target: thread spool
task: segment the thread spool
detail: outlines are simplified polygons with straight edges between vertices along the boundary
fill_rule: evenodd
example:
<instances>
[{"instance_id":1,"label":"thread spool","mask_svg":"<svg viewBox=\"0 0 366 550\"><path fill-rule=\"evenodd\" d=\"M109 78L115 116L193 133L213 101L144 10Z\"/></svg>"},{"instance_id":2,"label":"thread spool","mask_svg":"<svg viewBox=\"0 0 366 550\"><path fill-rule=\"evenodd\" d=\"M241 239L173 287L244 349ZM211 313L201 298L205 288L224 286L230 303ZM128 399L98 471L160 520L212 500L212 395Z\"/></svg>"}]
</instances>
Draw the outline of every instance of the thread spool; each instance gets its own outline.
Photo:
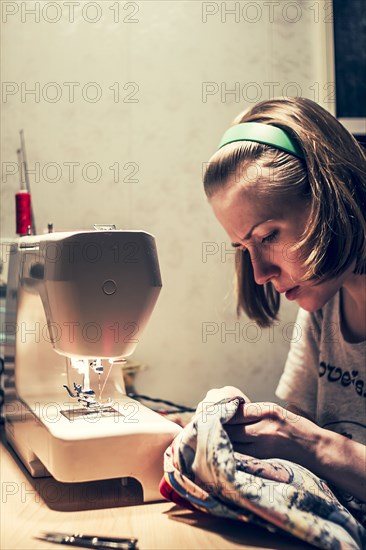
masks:
<instances>
[{"instance_id":1,"label":"thread spool","mask_svg":"<svg viewBox=\"0 0 366 550\"><path fill-rule=\"evenodd\" d=\"M16 200L16 232L19 236L23 236L29 234L29 226L32 231L31 206L31 198L30 193L25 190L22 190L15 194Z\"/></svg>"}]
</instances>

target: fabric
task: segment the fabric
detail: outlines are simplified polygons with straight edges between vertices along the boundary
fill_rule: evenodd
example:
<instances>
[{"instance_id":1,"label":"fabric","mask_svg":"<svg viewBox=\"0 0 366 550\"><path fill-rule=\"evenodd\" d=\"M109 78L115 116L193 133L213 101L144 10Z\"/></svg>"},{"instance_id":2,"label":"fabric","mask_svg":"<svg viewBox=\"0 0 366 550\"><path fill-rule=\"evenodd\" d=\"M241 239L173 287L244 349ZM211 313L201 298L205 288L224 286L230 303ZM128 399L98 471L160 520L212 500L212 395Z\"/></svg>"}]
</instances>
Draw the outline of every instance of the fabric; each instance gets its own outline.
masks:
<instances>
[{"instance_id":1,"label":"fabric","mask_svg":"<svg viewBox=\"0 0 366 550\"><path fill-rule=\"evenodd\" d=\"M282 377L276 391L278 397L298 407L308 414L319 426L336 432L365 445L366 439L366 342L350 343L343 338L340 322L340 292L321 309L312 313L300 309L294 328L291 347ZM335 489L337 495L366 528L366 503Z\"/></svg>"},{"instance_id":2,"label":"fabric","mask_svg":"<svg viewBox=\"0 0 366 550\"><path fill-rule=\"evenodd\" d=\"M165 452L164 461L164 475L160 487L163 496L180 505L214 515L254 523L272 531L283 530L320 548L336 550L360 550L366 547L366 531L337 499L325 482L301 466L282 459L270 459L262 460L234 452L233 448L224 426L234 415L243 397L221 400L208 410L196 414L188 425L184 428Z\"/></svg>"}]
</instances>

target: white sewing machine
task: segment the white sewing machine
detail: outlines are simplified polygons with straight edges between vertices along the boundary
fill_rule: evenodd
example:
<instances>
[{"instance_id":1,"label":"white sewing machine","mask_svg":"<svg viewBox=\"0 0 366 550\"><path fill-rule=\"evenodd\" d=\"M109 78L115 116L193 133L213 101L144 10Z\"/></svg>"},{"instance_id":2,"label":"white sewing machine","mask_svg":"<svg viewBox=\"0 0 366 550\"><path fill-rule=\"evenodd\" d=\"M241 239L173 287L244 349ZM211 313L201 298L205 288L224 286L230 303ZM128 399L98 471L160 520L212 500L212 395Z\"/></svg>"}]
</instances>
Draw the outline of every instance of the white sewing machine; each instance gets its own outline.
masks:
<instances>
[{"instance_id":1,"label":"white sewing machine","mask_svg":"<svg viewBox=\"0 0 366 550\"><path fill-rule=\"evenodd\" d=\"M163 472L163 452L181 428L126 395L122 370L123 359L133 352L151 315L161 289L161 280L154 237L142 231L109 230L60 233L22 237L11 247L5 325L6 341L6 370L14 375L14 383L5 388L5 425L7 438L34 478L51 474L61 482L79 482L115 478L135 478L142 484L144 502L162 499L157 488Z\"/></svg>"}]
</instances>

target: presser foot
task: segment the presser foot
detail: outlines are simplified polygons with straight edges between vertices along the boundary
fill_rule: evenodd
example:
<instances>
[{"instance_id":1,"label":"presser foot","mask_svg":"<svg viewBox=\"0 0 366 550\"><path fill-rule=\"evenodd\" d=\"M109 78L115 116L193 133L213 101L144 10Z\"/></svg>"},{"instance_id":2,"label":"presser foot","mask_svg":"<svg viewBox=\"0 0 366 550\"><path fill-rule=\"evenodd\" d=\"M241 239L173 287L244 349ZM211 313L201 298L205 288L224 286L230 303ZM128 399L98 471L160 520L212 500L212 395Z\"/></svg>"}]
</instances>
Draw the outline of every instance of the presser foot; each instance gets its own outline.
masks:
<instances>
[{"instance_id":1,"label":"presser foot","mask_svg":"<svg viewBox=\"0 0 366 550\"><path fill-rule=\"evenodd\" d=\"M65 383L63 386L67 391L70 397L77 400L82 406L87 409L99 410L110 407L112 404L112 400L109 398L103 402L99 401L96 399L94 390L88 389L89 390L84 390L81 384L76 384L74 381L74 387L75 393L72 392L69 387Z\"/></svg>"}]
</instances>

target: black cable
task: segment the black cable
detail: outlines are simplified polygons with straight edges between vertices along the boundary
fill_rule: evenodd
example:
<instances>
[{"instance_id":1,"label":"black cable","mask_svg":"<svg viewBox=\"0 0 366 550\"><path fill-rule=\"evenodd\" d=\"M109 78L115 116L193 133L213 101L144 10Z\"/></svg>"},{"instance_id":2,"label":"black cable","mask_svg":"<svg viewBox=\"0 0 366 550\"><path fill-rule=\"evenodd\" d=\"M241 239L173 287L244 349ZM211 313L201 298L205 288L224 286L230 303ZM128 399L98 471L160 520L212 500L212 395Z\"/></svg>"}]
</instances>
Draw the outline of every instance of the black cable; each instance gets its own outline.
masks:
<instances>
[{"instance_id":1,"label":"black cable","mask_svg":"<svg viewBox=\"0 0 366 550\"><path fill-rule=\"evenodd\" d=\"M177 410L171 411L168 412L189 412L194 413L196 409L195 409L181 405L178 405L170 401L165 400L157 398L154 398L140 394L132 393L127 393L128 396L132 398L137 400L141 399L157 403L162 403L173 407Z\"/></svg>"}]
</instances>

